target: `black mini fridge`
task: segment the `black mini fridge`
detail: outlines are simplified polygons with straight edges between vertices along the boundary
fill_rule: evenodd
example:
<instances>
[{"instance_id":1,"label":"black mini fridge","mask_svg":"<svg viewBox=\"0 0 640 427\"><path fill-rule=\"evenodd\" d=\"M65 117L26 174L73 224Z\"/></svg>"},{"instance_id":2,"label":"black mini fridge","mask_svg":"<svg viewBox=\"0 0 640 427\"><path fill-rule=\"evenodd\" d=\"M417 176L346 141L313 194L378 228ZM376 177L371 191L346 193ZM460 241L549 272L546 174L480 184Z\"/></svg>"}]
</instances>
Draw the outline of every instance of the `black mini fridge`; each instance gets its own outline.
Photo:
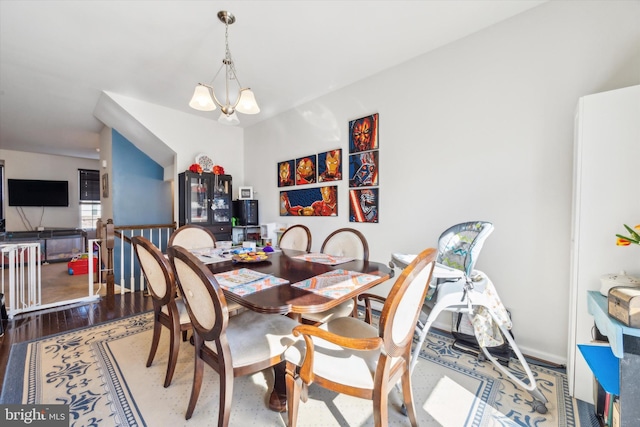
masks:
<instances>
[{"instance_id":1,"label":"black mini fridge","mask_svg":"<svg viewBox=\"0 0 640 427\"><path fill-rule=\"evenodd\" d=\"M259 225L258 208L258 200L234 200L233 203L233 216L238 218L238 225L242 226L246 226Z\"/></svg>"}]
</instances>

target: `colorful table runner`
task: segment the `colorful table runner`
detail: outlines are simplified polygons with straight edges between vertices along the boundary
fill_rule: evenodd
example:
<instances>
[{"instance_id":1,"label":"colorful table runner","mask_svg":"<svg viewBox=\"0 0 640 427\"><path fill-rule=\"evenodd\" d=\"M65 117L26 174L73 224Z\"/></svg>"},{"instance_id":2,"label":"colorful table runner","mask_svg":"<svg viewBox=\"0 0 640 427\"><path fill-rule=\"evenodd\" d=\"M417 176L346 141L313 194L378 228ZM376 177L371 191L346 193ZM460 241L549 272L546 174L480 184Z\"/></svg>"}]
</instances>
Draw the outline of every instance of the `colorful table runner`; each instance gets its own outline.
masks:
<instances>
[{"instance_id":1,"label":"colorful table runner","mask_svg":"<svg viewBox=\"0 0 640 427\"><path fill-rule=\"evenodd\" d=\"M378 276L340 269L328 272L315 277L298 282L291 285L292 286L307 290L326 297L333 298L338 298L375 280L379 280Z\"/></svg>"},{"instance_id":2,"label":"colorful table runner","mask_svg":"<svg viewBox=\"0 0 640 427\"><path fill-rule=\"evenodd\" d=\"M215 274L214 276L222 288L230 291L240 296L246 295L272 287L289 283L288 280L277 277L245 268Z\"/></svg>"},{"instance_id":3,"label":"colorful table runner","mask_svg":"<svg viewBox=\"0 0 640 427\"><path fill-rule=\"evenodd\" d=\"M299 259L301 260L329 265L336 265L348 262L356 259L352 257L340 256L336 256L320 253L307 253L309 254L304 254L293 257L295 259Z\"/></svg>"}]
</instances>

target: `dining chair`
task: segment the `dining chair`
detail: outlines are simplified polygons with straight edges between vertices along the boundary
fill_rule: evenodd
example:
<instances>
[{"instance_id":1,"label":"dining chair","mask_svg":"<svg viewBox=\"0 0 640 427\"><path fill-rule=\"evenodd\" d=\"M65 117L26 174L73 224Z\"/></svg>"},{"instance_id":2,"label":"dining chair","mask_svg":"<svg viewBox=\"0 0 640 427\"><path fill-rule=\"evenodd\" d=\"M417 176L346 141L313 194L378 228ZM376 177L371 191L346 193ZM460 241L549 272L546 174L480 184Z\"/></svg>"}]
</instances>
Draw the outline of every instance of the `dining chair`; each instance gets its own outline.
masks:
<instances>
[{"instance_id":1,"label":"dining chair","mask_svg":"<svg viewBox=\"0 0 640 427\"><path fill-rule=\"evenodd\" d=\"M212 248L216 246L216 240L214 234L208 229L196 224L186 224L175 230L171 235L168 242L168 246L173 246L175 245L183 247L188 250L202 248ZM229 302L228 306L229 312L234 313L244 308L241 305L235 302Z\"/></svg>"},{"instance_id":2,"label":"dining chair","mask_svg":"<svg viewBox=\"0 0 640 427\"><path fill-rule=\"evenodd\" d=\"M417 421L411 385L410 362L414 330L433 270L437 253L436 249L431 248L423 250L395 281L383 306L378 328L353 317L339 317L320 326L306 325L297 326L293 331L294 336L303 335L305 346L300 342L285 351L288 416L288 427L297 426L299 401L307 399L307 387L312 384L340 393L372 400L375 427L388 426L388 394L397 382L401 381L403 398L412 427L417 425ZM365 299L370 294L362 294Z\"/></svg>"},{"instance_id":3,"label":"dining chair","mask_svg":"<svg viewBox=\"0 0 640 427\"><path fill-rule=\"evenodd\" d=\"M170 330L170 343L168 364L164 384L165 389L171 384L177 361L180 344L180 335L186 342L186 332L192 329L191 324L186 308L182 299L177 297L175 275L169 262L159 249L150 241L146 238L141 236L133 236L132 242L136 255L148 286L148 291L152 298L154 315L154 329L151 347L146 366L151 366L157 350L163 326Z\"/></svg>"},{"instance_id":4,"label":"dining chair","mask_svg":"<svg viewBox=\"0 0 640 427\"><path fill-rule=\"evenodd\" d=\"M170 261L176 273L178 285L185 300L188 313L194 330L195 344L195 362L193 384L185 418L191 419L202 386L204 362L220 374L220 382L218 426L228 426L232 402L234 377L249 375L284 362L283 354L287 347L298 340L292 336L292 329L300 323L284 315L260 313L248 310L230 318L225 296L213 274L206 266L187 250L179 246L170 246L168 252Z\"/></svg>"},{"instance_id":5,"label":"dining chair","mask_svg":"<svg viewBox=\"0 0 640 427\"><path fill-rule=\"evenodd\" d=\"M311 250L312 238L310 230L305 226L301 224L297 224L289 227L283 232L278 243L278 247L282 249L286 249L301 250L307 252Z\"/></svg>"},{"instance_id":6,"label":"dining chair","mask_svg":"<svg viewBox=\"0 0 640 427\"><path fill-rule=\"evenodd\" d=\"M216 244L216 240L214 234L208 229L202 226L195 224L185 224L174 231L171 235L168 242L168 246L178 245L187 249L208 248L213 248Z\"/></svg>"},{"instance_id":7,"label":"dining chair","mask_svg":"<svg viewBox=\"0 0 640 427\"><path fill-rule=\"evenodd\" d=\"M337 256L341 256L352 257L359 260L369 261L369 249L367 240L361 232L352 228L342 228L332 232L324 241L319 252Z\"/></svg>"},{"instance_id":8,"label":"dining chair","mask_svg":"<svg viewBox=\"0 0 640 427\"><path fill-rule=\"evenodd\" d=\"M351 228L342 228L332 232L324 241L319 252L331 255L352 257L359 260L368 261L369 257L369 250L368 243L364 235L358 230ZM336 317L349 316L357 317L357 304L356 297L331 309L317 313L310 313L302 315L303 321L314 324L319 324L327 322Z\"/></svg>"}]
</instances>

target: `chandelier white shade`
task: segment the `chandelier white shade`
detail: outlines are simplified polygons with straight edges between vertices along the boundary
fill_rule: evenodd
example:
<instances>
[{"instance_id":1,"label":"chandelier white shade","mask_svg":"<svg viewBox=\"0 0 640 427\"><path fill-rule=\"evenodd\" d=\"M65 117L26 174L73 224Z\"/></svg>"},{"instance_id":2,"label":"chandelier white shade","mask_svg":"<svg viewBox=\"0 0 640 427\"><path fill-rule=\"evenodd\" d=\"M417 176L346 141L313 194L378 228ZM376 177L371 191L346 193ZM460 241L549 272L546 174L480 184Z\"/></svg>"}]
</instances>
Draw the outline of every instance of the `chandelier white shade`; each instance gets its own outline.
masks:
<instances>
[{"instance_id":1,"label":"chandelier white shade","mask_svg":"<svg viewBox=\"0 0 640 427\"><path fill-rule=\"evenodd\" d=\"M228 26L235 22L235 18L231 13L224 11L220 11L217 15L220 21L225 24L225 56L219 69L209 84L199 83L196 87L192 98L189 104L190 107L201 111L214 111L219 106L222 113L219 119L220 123L235 125L239 123L236 112L247 114L258 114L260 110L253 93L250 88L243 88L239 82L231 55L228 42ZM216 95L213 83L224 67L225 71L225 78L224 95L222 98ZM237 92L235 101L230 96L233 92ZM237 89L233 87L233 80L237 86Z\"/></svg>"},{"instance_id":2,"label":"chandelier white shade","mask_svg":"<svg viewBox=\"0 0 640 427\"><path fill-rule=\"evenodd\" d=\"M235 111L232 114L228 115L224 114L224 113L219 116L218 122L223 124L230 125L236 125L240 123L240 121Z\"/></svg>"},{"instance_id":3,"label":"chandelier white shade","mask_svg":"<svg viewBox=\"0 0 640 427\"><path fill-rule=\"evenodd\" d=\"M201 84L198 84L195 89L193 96L189 104L190 107L201 111L212 111L216 109L216 105L213 100L209 93L209 89L205 86Z\"/></svg>"}]
</instances>

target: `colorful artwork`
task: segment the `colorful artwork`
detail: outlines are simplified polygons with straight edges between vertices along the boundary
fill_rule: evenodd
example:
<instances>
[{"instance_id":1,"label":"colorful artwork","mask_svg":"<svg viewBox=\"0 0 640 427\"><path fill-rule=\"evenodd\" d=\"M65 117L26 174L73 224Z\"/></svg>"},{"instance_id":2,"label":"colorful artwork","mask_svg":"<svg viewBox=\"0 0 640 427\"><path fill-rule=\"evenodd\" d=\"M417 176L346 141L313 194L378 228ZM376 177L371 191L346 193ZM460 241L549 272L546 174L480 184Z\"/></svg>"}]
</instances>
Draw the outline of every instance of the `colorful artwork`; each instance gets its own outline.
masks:
<instances>
[{"instance_id":1,"label":"colorful artwork","mask_svg":"<svg viewBox=\"0 0 640 427\"><path fill-rule=\"evenodd\" d=\"M354 153L371 150L378 149L378 113L377 113L355 120L349 122L349 153Z\"/></svg>"},{"instance_id":2,"label":"colorful artwork","mask_svg":"<svg viewBox=\"0 0 640 427\"><path fill-rule=\"evenodd\" d=\"M378 185L378 151L379 150L356 154L349 155L349 187L355 187L374 186Z\"/></svg>"},{"instance_id":3,"label":"colorful artwork","mask_svg":"<svg viewBox=\"0 0 640 427\"><path fill-rule=\"evenodd\" d=\"M337 204L337 186L325 186L323 187L297 190L280 191L280 216L337 216L338 211Z\"/></svg>"},{"instance_id":4,"label":"colorful artwork","mask_svg":"<svg viewBox=\"0 0 640 427\"><path fill-rule=\"evenodd\" d=\"M295 185L295 160L289 160L288 161L278 162L278 187L282 187L291 186Z\"/></svg>"},{"instance_id":5,"label":"colorful artwork","mask_svg":"<svg viewBox=\"0 0 640 427\"><path fill-rule=\"evenodd\" d=\"M359 222L378 223L378 188L365 188L367 189L349 190L349 218L350 222Z\"/></svg>"},{"instance_id":6,"label":"colorful artwork","mask_svg":"<svg viewBox=\"0 0 640 427\"><path fill-rule=\"evenodd\" d=\"M318 182L335 181L342 179L342 149L337 149L318 154Z\"/></svg>"},{"instance_id":7,"label":"colorful artwork","mask_svg":"<svg viewBox=\"0 0 640 427\"><path fill-rule=\"evenodd\" d=\"M308 156L296 159L296 185L302 185L316 183L316 156L315 154Z\"/></svg>"}]
</instances>

